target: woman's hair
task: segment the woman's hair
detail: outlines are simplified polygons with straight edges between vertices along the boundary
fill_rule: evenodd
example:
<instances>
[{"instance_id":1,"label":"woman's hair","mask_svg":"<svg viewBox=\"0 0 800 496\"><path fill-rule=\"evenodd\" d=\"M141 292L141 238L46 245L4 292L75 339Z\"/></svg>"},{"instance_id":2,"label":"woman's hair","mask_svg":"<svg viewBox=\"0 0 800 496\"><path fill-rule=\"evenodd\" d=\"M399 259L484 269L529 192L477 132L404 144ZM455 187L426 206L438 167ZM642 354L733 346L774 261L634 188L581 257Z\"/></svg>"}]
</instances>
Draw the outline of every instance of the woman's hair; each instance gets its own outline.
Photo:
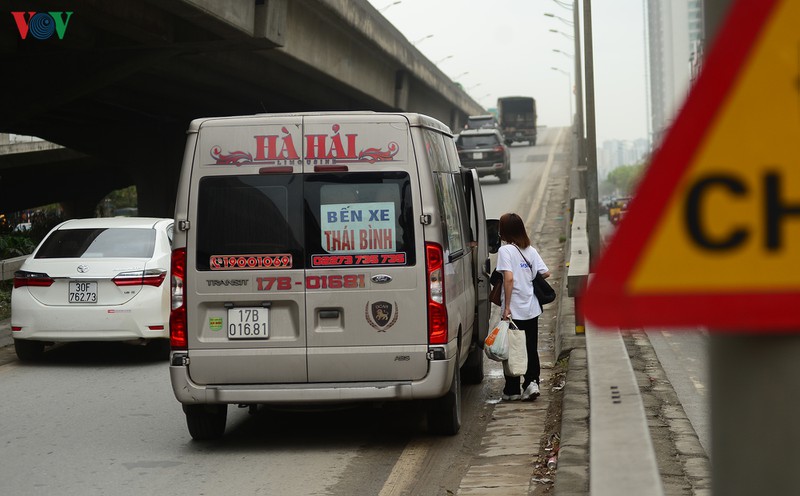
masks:
<instances>
[{"instance_id":1,"label":"woman's hair","mask_svg":"<svg viewBox=\"0 0 800 496\"><path fill-rule=\"evenodd\" d=\"M519 215L515 213L507 213L500 216L498 229L500 234L501 239L509 243L513 243L522 249L527 248L531 244L523 222Z\"/></svg>"}]
</instances>

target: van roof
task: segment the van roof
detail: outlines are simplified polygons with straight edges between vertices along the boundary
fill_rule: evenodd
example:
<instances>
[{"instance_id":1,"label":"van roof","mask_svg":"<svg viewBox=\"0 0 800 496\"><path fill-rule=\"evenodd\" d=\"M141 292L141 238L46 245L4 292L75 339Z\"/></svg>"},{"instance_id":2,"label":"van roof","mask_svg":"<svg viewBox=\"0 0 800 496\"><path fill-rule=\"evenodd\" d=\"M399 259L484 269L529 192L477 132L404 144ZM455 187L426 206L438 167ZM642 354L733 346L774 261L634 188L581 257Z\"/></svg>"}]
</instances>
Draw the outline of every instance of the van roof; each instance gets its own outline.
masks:
<instances>
[{"instance_id":1,"label":"van roof","mask_svg":"<svg viewBox=\"0 0 800 496\"><path fill-rule=\"evenodd\" d=\"M400 112L379 112L364 110L360 111L324 111L277 113L264 113L249 115L243 115L197 118L191 122L187 133L196 133L201 126L212 125L226 126L231 125L252 124L252 121L262 118L287 117L315 117L338 116L346 117L355 116L372 116L383 118L404 117L412 127L427 127L452 135L453 133L449 127L437 119L423 114Z\"/></svg>"},{"instance_id":2,"label":"van roof","mask_svg":"<svg viewBox=\"0 0 800 496\"><path fill-rule=\"evenodd\" d=\"M459 134L465 136L476 135L501 134L497 129L493 128L481 128L479 129L465 129Z\"/></svg>"}]
</instances>

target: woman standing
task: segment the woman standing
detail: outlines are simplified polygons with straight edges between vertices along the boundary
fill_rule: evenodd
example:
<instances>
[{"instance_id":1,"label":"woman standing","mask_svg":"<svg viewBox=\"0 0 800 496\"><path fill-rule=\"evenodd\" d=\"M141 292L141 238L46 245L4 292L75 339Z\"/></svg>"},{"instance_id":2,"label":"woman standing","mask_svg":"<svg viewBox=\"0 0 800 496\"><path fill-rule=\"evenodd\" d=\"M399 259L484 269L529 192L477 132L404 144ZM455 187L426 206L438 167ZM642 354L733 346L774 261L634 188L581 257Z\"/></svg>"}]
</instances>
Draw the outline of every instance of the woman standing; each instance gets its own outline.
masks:
<instances>
[{"instance_id":1,"label":"woman standing","mask_svg":"<svg viewBox=\"0 0 800 496\"><path fill-rule=\"evenodd\" d=\"M512 213L506 213L499 218L499 236L505 243L498 251L496 271L503 273L501 305L501 318L505 320L511 318L519 329L525 330L526 346L528 357L528 366L521 386L519 377L505 376L505 384L502 400L523 400L534 399L539 396L539 387L540 363L538 355L538 317L542 312L542 308L534 294L533 287L534 271L540 272L545 279L551 275L538 252L532 247L523 222L519 215Z\"/></svg>"}]
</instances>

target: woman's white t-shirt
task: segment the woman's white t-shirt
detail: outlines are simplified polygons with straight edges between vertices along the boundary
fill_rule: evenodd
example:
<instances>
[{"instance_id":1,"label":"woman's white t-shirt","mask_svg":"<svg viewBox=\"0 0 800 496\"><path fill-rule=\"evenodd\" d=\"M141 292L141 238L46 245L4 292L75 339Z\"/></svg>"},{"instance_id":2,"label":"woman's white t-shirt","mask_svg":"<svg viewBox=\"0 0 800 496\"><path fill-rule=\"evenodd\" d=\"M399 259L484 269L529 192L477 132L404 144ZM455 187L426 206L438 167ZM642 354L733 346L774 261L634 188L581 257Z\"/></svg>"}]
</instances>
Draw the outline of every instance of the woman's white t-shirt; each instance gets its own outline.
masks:
<instances>
[{"instance_id":1,"label":"woman's white t-shirt","mask_svg":"<svg viewBox=\"0 0 800 496\"><path fill-rule=\"evenodd\" d=\"M525 258L520 254L520 250L515 244L505 244L498 249L496 271L511 271L513 276L513 284L510 308L512 318L524 320L533 319L542 313L542 309L534 295L532 282L533 274L525 259L533 265L533 271L543 273L549 270L536 250L531 246L521 250ZM505 308L505 289L503 288L501 299L501 309Z\"/></svg>"}]
</instances>

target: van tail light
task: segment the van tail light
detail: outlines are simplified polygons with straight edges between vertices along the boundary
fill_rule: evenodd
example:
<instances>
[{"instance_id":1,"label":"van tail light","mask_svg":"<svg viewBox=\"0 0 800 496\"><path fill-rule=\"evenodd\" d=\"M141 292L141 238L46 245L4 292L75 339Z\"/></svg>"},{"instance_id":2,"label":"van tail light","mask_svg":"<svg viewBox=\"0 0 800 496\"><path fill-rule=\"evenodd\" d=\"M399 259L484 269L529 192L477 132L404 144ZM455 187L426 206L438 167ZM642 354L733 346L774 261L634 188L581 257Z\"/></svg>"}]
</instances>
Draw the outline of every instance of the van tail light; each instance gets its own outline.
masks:
<instances>
[{"instance_id":1,"label":"van tail light","mask_svg":"<svg viewBox=\"0 0 800 496\"><path fill-rule=\"evenodd\" d=\"M446 344L448 340L448 321L445 303L444 266L442 247L435 243L426 243L426 266L428 281L428 332L429 344Z\"/></svg>"},{"instance_id":2,"label":"van tail light","mask_svg":"<svg viewBox=\"0 0 800 496\"><path fill-rule=\"evenodd\" d=\"M179 349L184 350L188 348L187 329L187 319L184 295L186 263L186 248L180 248L173 250L171 257L171 308L169 325L170 329L170 344L172 349Z\"/></svg>"},{"instance_id":3,"label":"van tail light","mask_svg":"<svg viewBox=\"0 0 800 496\"><path fill-rule=\"evenodd\" d=\"M149 269L144 271L125 272L119 274L112 279L115 285L120 286L126 286L145 285L157 287L161 286L166 277L167 272L165 270L153 269Z\"/></svg>"},{"instance_id":4,"label":"van tail light","mask_svg":"<svg viewBox=\"0 0 800 496\"><path fill-rule=\"evenodd\" d=\"M49 287L54 283L54 279L45 273L41 273L24 271L16 271L14 274L13 283L13 287L16 288L28 286L43 287Z\"/></svg>"},{"instance_id":5,"label":"van tail light","mask_svg":"<svg viewBox=\"0 0 800 496\"><path fill-rule=\"evenodd\" d=\"M493 148L494 153L495 152L502 153L504 150L502 146L500 145L498 145Z\"/></svg>"}]
</instances>

